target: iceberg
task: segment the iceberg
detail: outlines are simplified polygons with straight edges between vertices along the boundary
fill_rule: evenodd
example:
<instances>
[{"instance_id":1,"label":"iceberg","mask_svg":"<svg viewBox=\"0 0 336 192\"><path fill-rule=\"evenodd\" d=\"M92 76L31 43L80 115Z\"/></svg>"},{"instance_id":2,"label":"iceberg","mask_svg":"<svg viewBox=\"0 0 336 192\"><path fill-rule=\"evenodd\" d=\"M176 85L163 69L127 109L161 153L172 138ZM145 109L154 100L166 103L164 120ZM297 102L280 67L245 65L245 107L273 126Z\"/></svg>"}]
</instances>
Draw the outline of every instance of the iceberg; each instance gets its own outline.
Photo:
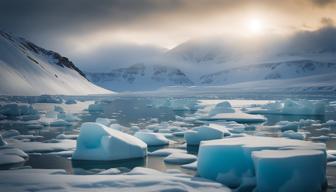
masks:
<instances>
[{"instance_id":1,"label":"iceberg","mask_svg":"<svg viewBox=\"0 0 336 192\"><path fill-rule=\"evenodd\" d=\"M315 101L302 99L300 100L285 99L285 100L266 104L262 106L258 109L248 109L247 112L249 113L270 114L276 114L295 115L324 115L326 110L327 105L325 101Z\"/></svg>"},{"instance_id":2,"label":"iceberg","mask_svg":"<svg viewBox=\"0 0 336 192\"><path fill-rule=\"evenodd\" d=\"M242 137L226 138L218 140L202 141L199 149L197 170L200 176L209 179L216 180L229 187L236 188L240 186L245 178L255 177L255 173L258 172L258 167L254 164L252 155L254 151L273 150L275 154L278 150L282 154L288 152L288 154L292 154L289 150L315 150L320 151L326 156L326 148L325 144L306 141L282 138L265 137L257 136L244 136ZM325 172L326 158L314 161L312 165L322 169L317 172L322 174L317 176L321 188L326 183L322 182L321 178L325 178ZM297 161L300 163L295 163L292 170L286 169L283 170L282 174L287 175L292 174L294 170L300 170L301 161ZM311 179L303 177L303 181L310 182ZM284 159L279 158L279 161L285 161L285 156ZM284 152L281 150L287 150Z\"/></svg>"},{"instance_id":3,"label":"iceberg","mask_svg":"<svg viewBox=\"0 0 336 192\"><path fill-rule=\"evenodd\" d=\"M135 158L141 158L147 156L147 147L146 143L135 137L119 131L114 129L109 128L99 123L88 122L82 124L80 128L80 132L79 136L77 140L77 146L75 151L73 155L73 159L78 160L117 160Z\"/></svg>"},{"instance_id":4,"label":"iceberg","mask_svg":"<svg viewBox=\"0 0 336 192\"><path fill-rule=\"evenodd\" d=\"M96 101L95 103L89 105L88 107L88 111L91 113L98 113L103 111L103 106L101 102Z\"/></svg>"},{"instance_id":5,"label":"iceberg","mask_svg":"<svg viewBox=\"0 0 336 192\"><path fill-rule=\"evenodd\" d=\"M67 105L73 104L77 104L77 101L74 99L67 99L65 102L65 104L69 104Z\"/></svg>"},{"instance_id":6,"label":"iceberg","mask_svg":"<svg viewBox=\"0 0 336 192\"><path fill-rule=\"evenodd\" d=\"M222 126L211 127L209 126L199 126L201 127L196 127L189 131L187 131L184 133L184 137L186 141L187 145L199 145L201 141L207 140L220 139L224 137L225 136L229 136L230 134L226 127Z\"/></svg>"},{"instance_id":7,"label":"iceberg","mask_svg":"<svg viewBox=\"0 0 336 192\"><path fill-rule=\"evenodd\" d=\"M305 135L304 133L296 132L292 130L286 130L288 131L284 131L282 134L283 137L286 137L292 139L304 140L305 139Z\"/></svg>"},{"instance_id":8,"label":"iceberg","mask_svg":"<svg viewBox=\"0 0 336 192\"><path fill-rule=\"evenodd\" d=\"M302 192L313 191L322 191L322 187L326 184L325 172L326 160L325 152L318 150L264 150L262 151L256 151L252 153L252 155L256 171L257 191L263 192L288 191Z\"/></svg>"},{"instance_id":9,"label":"iceberg","mask_svg":"<svg viewBox=\"0 0 336 192\"><path fill-rule=\"evenodd\" d=\"M169 141L163 134L159 133L148 132L140 131L141 132L136 132L134 136L140 139L144 142L149 146L157 146L168 145L169 143Z\"/></svg>"},{"instance_id":10,"label":"iceberg","mask_svg":"<svg viewBox=\"0 0 336 192\"><path fill-rule=\"evenodd\" d=\"M27 115L37 115L38 113L38 111L33 108L32 105L28 104L20 103L7 103L1 106L0 107L0 114L7 116L13 117Z\"/></svg>"},{"instance_id":11,"label":"iceberg","mask_svg":"<svg viewBox=\"0 0 336 192\"><path fill-rule=\"evenodd\" d=\"M234 113L235 111L232 107L230 103L228 101L224 101L222 102L217 104L214 108L209 111L209 116L211 116L221 113Z\"/></svg>"}]
</instances>

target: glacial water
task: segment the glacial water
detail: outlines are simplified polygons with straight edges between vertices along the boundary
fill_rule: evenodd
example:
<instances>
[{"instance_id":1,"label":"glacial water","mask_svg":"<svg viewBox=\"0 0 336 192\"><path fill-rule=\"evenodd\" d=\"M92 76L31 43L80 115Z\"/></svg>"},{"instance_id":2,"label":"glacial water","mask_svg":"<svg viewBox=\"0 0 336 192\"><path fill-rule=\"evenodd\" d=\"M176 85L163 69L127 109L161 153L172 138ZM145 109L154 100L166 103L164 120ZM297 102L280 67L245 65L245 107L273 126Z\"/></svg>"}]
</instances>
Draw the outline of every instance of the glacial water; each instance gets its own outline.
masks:
<instances>
[{"instance_id":1,"label":"glacial water","mask_svg":"<svg viewBox=\"0 0 336 192\"><path fill-rule=\"evenodd\" d=\"M134 97L129 98L105 98L102 112L91 113L87 111L88 106L95 102L92 100L84 100L72 105L59 104L36 103L32 105L41 112L53 110L54 105L59 105L68 113L72 113L81 118L81 121L76 123L72 126L48 127L41 129L37 129L25 128L24 125L15 125L2 123L0 129L20 129L21 134L29 134L40 135L44 137L43 139L37 139L37 141L41 141L53 139L59 134L79 134L78 128L82 122L86 122L95 121L96 118L101 117L115 119L117 123L123 126L128 127L135 125L141 128L151 124L172 121L176 121L176 116L185 117L185 116L192 117L196 110L176 110L166 107L156 107L152 105L155 98ZM29 159L24 165L34 168L53 169L64 169L70 174L90 174L100 170L112 168L121 168L126 171L139 166L151 168L162 171L169 169L178 169L188 174L195 175L195 171L182 168L178 165L164 163L164 157L158 157L148 156L145 158L114 161L85 161L71 160L71 158L58 156L32 153ZM301 119L311 119L320 121L322 123L328 120L336 120L336 113L327 113L323 116L282 115L263 115L267 118L267 122L252 124L256 126L256 130L250 131L246 131L247 134L255 135L259 132L273 136L280 136L278 131L264 129L264 127L275 125L278 121L298 121ZM269 102L270 100L232 100L228 100L233 107L238 109L253 104L261 104ZM313 137L324 135L336 134L336 130L324 130L320 131L313 127L308 126L302 131L308 131L307 140ZM160 147L149 147L147 151L151 152L163 148L174 148L179 147L185 143L183 137L178 137L174 136L169 138L177 142L172 145ZM328 183L336 183L336 168L328 167ZM319 140L315 142L325 142L328 149L336 149L336 138L331 138L326 140ZM186 147L188 153L197 155L198 147ZM197 122L190 123L188 129L208 122ZM207 99L207 102L218 102L218 99L215 100ZM4 166L0 169L8 169L8 166Z\"/></svg>"}]
</instances>

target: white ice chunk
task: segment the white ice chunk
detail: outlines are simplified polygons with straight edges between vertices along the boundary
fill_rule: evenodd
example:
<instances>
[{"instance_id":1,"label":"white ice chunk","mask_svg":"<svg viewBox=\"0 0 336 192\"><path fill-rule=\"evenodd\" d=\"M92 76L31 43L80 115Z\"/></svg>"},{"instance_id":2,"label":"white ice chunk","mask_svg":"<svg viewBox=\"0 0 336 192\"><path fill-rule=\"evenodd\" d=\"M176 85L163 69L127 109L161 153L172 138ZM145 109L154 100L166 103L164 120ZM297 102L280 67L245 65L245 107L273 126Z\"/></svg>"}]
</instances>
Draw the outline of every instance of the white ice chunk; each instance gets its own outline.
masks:
<instances>
[{"instance_id":1,"label":"white ice chunk","mask_svg":"<svg viewBox=\"0 0 336 192\"><path fill-rule=\"evenodd\" d=\"M189 191L230 192L231 190L221 184L197 177L192 176L178 172L172 172L166 173L146 168L136 167L128 173L113 175L87 175L83 176L79 175L67 175L61 170L26 169L22 170L10 170L0 171L0 179L1 177L0 188L4 191L29 191L33 189L37 191L74 191L78 192L83 191L135 191L139 192L156 191Z\"/></svg>"},{"instance_id":2,"label":"white ice chunk","mask_svg":"<svg viewBox=\"0 0 336 192\"><path fill-rule=\"evenodd\" d=\"M197 160L197 157L194 155L189 154L185 153L174 153L164 158L164 162L166 163L177 164L186 164L191 163Z\"/></svg>"},{"instance_id":3,"label":"white ice chunk","mask_svg":"<svg viewBox=\"0 0 336 192\"><path fill-rule=\"evenodd\" d=\"M196 170L197 170L197 161L194 161L194 162L187 164L182 165L181 167L185 169Z\"/></svg>"},{"instance_id":4,"label":"white ice chunk","mask_svg":"<svg viewBox=\"0 0 336 192\"><path fill-rule=\"evenodd\" d=\"M208 118L204 118L202 117L201 119L214 121L219 120L234 121L240 123L256 123L263 122L267 120L264 116L260 115L254 115L241 112L237 112L233 113L222 113L212 116Z\"/></svg>"},{"instance_id":5,"label":"white ice chunk","mask_svg":"<svg viewBox=\"0 0 336 192\"><path fill-rule=\"evenodd\" d=\"M16 155L12 155L2 154L0 152L0 165L4 165L13 164L22 163L26 161L21 157Z\"/></svg>"},{"instance_id":6,"label":"white ice chunk","mask_svg":"<svg viewBox=\"0 0 336 192\"><path fill-rule=\"evenodd\" d=\"M214 108L209 111L209 116L218 115L216 114L223 113L234 113L235 111L232 107L230 103L228 101L224 101L222 102L217 104Z\"/></svg>"},{"instance_id":7,"label":"white ice chunk","mask_svg":"<svg viewBox=\"0 0 336 192\"><path fill-rule=\"evenodd\" d=\"M186 153L186 151L181 149L167 148L163 149L160 149L153 152L149 153L149 155L154 156L159 156L163 157L168 156L174 153Z\"/></svg>"},{"instance_id":8,"label":"white ice chunk","mask_svg":"<svg viewBox=\"0 0 336 192\"><path fill-rule=\"evenodd\" d=\"M4 165L13 164L21 163L25 162L25 158L28 158L28 155L26 153L19 149L15 148L1 148L0 151L0 165Z\"/></svg>"},{"instance_id":9,"label":"white ice chunk","mask_svg":"<svg viewBox=\"0 0 336 192\"><path fill-rule=\"evenodd\" d=\"M97 117L96 122L104 125L107 126L112 125L110 124L116 121L114 119L104 118L98 118Z\"/></svg>"},{"instance_id":10,"label":"white ice chunk","mask_svg":"<svg viewBox=\"0 0 336 192\"><path fill-rule=\"evenodd\" d=\"M187 145L199 145L201 141L207 140L220 139L226 136L230 135L226 127L224 126L216 125L218 126L211 126L213 127L208 126L204 126L196 127L189 131L187 131L184 133L184 137L186 141Z\"/></svg>"},{"instance_id":11,"label":"white ice chunk","mask_svg":"<svg viewBox=\"0 0 336 192\"><path fill-rule=\"evenodd\" d=\"M38 153L51 152L62 151L73 150L76 146L76 141L74 140L66 140L68 139L60 140L56 140L53 142L25 142L18 140L14 139L10 139L8 140L9 146L15 147L21 149L26 152L31 153Z\"/></svg>"},{"instance_id":12,"label":"white ice chunk","mask_svg":"<svg viewBox=\"0 0 336 192\"><path fill-rule=\"evenodd\" d=\"M163 135L160 133L147 132L139 131L141 132L136 132L134 136L140 139L144 142L149 146L154 146L167 145L169 144L169 140Z\"/></svg>"},{"instance_id":13,"label":"white ice chunk","mask_svg":"<svg viewBox=\"0 0 336 192\"><path fill-rule=\"evenodd\" d=\"M135 137L107 127L101 124L88 122L89 123L83 123L80 128L80 132L79 136L77 140L77 146L76 150L73 155L73 159L84 160L116 160L134 158L138 158L146 156L147 152L147 146L144 142L139 139Z\"/></svg>"},{"instance_id":14,"label":"white ice chunk","mask_svg":"<svg viewBox=\"0 0 336 192\"><path fill-rule=\"evenodd\" d=\"M297 132L290 130L286 131L285 130L282 134L283 137L286 137L292 139L304 140L305 138L305 134L303 133Z\"/></svg>"},{"instance_id":15,"label":"white ice chunk","mask_svg":"<svg viewBox=\"0 0 336 192\"><path fill-rule=\"evenodd\" d=\"M121 171L119 169L115 168L112 168L105 170L98 173L96 174L99 175L116 175L121 173Z\"/></svg>"},{"instance_id":16,"label":"white ice chunk","mask_svg":"<svg viewBox=\"0 0 336 192\"><path fill-rule=\"evenodd\" d=\"M76 140L78 136L79 135L70 135L60 134L56 136L56 139L71 139Z\"/></svg>"},{"instance_id":17,"label":"white ice chunk","mask_svg":"<svg viewBox=\"0 0 336 192\"><path fill-rule=\"evenodd\" d=\"M262 105L262 109L253 109L249 110L248 109L249 113L272 114L276 114L297 115L323 115L325 114L326 104L324 101L315 101L307 100L303 99L299 100L286 99L286 100L274 102L275 103L270 103L263 106Z\"/></svg>"}]
</instances>

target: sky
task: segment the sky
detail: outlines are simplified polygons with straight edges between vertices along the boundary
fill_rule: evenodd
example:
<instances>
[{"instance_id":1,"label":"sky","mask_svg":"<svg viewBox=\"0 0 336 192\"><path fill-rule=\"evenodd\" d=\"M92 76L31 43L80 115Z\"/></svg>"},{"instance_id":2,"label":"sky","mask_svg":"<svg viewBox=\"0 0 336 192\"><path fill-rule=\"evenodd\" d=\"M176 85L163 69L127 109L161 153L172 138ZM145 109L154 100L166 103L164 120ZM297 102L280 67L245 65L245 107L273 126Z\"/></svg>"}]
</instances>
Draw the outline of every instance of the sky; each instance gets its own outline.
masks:
<instances>
[{"instance_id":1,"label":"sky","mask_svg":"<svg viewBox=\"0 0 336 192\"><path fill-rule=\"evenodd\" d=\"M206 38L217 36L225 38L252 39L265 38L271 36L287 36L304 31L314 31L327 26L334 26L336 19L336 0L204 0L102 0L96 1L83 0L0 0L0 29L23 37L45 48L54 50L68 57L85 70L92 70L90 66L102 63L102 67L108 65L110 69L132 64L144 58L155 56L175 47L191 39Z\"/></svg>"}]
</instances>

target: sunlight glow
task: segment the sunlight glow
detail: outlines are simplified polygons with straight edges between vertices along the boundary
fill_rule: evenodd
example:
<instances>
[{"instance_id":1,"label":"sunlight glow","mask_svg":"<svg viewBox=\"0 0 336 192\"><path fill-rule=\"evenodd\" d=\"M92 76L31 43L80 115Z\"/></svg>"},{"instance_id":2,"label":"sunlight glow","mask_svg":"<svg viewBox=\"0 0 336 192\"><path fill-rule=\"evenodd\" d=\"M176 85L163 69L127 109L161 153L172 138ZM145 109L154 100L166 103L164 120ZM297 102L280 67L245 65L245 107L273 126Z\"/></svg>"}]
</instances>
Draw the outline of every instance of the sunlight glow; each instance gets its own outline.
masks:
<instances>
[{"instance_id":1,"label":"sunlight glow","mask_svg":"<svg viewBox=\"0 0 336 192\"><path fill-rule=\"evenodd\" d=\"M247 27L250 33L255 34L261 34L263 31L264 27L264 23L258 18L254 18L250 19L247 23Z\"/></svg>"}]
</instances>

